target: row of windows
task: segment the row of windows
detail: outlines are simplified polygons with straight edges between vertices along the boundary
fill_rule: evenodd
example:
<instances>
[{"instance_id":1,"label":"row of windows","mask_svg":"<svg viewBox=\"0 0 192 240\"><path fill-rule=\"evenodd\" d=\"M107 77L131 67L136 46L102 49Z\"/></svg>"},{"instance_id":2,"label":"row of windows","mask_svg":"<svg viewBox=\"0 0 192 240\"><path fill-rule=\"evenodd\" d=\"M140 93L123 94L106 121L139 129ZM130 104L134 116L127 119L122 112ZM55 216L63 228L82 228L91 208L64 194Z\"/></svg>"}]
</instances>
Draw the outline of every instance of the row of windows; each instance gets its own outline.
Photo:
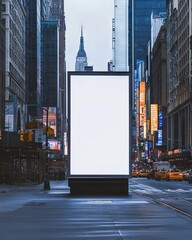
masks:
<instances>
[{"instance_id":1,"label":"row of windows","mask_svg":"<svg viewBox=\"0 0 192 240\"><path fill-rule=\"evenodd\" d=\"M13 34L18 41L19 41L21 45L24 45L24 35L25 37L24 33L25 35L24 27L22 30L24 31L20 31L18 27L19 23L14 21L10 18L10 29Z\"/></svg>"},{"instance_id":2,"label":"row of windows","mask_svg":"<svg viewBox=\"0 0 192 240\"><path fill-rule=\"evenodd\" d=\"M169 50L178 49L178 55L174 55L174 52L169 51L170 55L170 64L169 68L170 76L170 80L171 80L168 85L168 91L170 91L169 99L171 103L171 107L174 108L175 103L179 104L186 100L188 96L187 80L186 76L190 75L189 74L189 15L188 2L190 1L186 1L182 0L183 1L179 1L179 6L178 19L174 19L176 20L172 22L169 22L170 30L170 38L167 44L170 48L171 46L173 48ZM174 36L174 31L177 30L178 34ZM174 17L172 14L172 20L173 18ZM177 43L178 40L178 45ZM178 78L177 76L178 73Z\"/></svg>"},{"instance_id":3,"label":"row of windows","mask_svg":"<svg viewBox=\"0 0 192 240\"><path fill-rule=\"evenodd\" d=\"M181 37L182 37L181 41L186 38L189 34L189 15L186 15L185 17L180 23L178 27L178 32Z\"/></svg>"},{"instance_id":4,"label":"row of windows","mask_svg":"<svg viewBox=\"0 0 192 240\"><path fill-rule=\"evenodd\" d=\"M175 91L175 90L177 87L178 83L178 79L176 75L174 76L172 76L169 81L168 84L168 88L170 92Z\"/></svg>"},{"instance_id":5,"label":"row of windows","mask_svg":"<svg viewBox=\"0 0 192 240\"><path fill-rule=\"evenodd\" d=\"M24 51L18 43L13 41L14 37L11 33L10 35L10 49L9 47L10 53L10 57L14 62L17 66L20 72L24 75L25 69L24 71L25 65L24 59L25 61Z\"/></svg>"},{"instance_id":6,"label":"row of windows","mask_svg":"<svg viewBox=\"0 0 192 240\"><path fill-rule=\"evenodd\" d=\"M136 9L140 9L142 5L143 11L145 11L147 7L147 9L165 9L166 5L165 7L165 1L161 0L156 1L152 0L144 0L146 1L140 0L135 0L135 7Z\"/></svg>"},{"instance_id":7,"label":"row of windows","mask_svg":"<svg viewBox=\"0 0 192 240\"><path fill-rule=\"evenodd\" d=\"M2 12L6 12L6 4L2 4L1 8Z\"/></svg>"},{"instance_id":8,"label":"row of windows","mask_svg":"<svg viewBox=\"0 0 192 240\"><path fill-rule=\"evenodd\" d=\"M189 64L185 65L179 73L179 79L182 79L183 76L188 76L189 72L189 65L187 65ZM181 68L181 65L180 66Z\"/></svg>"},{"instance_id":9,"label":"row of windows","mask_svg":"<svg viewBox=\"0 0 192 240\"><path fill-rule=\"evenodd\" d=\"M179 43L179 47L181 45L185 45L183 43L187 40L189 39L189 27L186 28L182 31L183 32L179 34L179 39L178 37ZM187 47L190 47L188 45L187 43Z\"/></svg>"},{"instance_id":10,"label":"row of windows","mask_svg":"<svg viewBox=\"0 0 192 240\"><path fill-rule=\"evenodd\" d=\"M180 11L179 16L179 21L181 17L182 18L185 14L186 16L186 14L189 10L189 0L185 1L185 2L184 4L184 0L180 1L179 2L179 7Z\"/></svg>"},{"instance_id":11,"label":"row of windows","mask_svg":"<svg viewBox=\"0 0 192 240\"><path fill-rule=\"evenodd\" d=\"M15 78L18 84L21 88L24 88L24 80L16 69L13 65L12 63L8 64L10 65L10 73L14 78L14 80Z\"/></svg>"},{"instance_id":12,"label":"row of windows","mask_svg":"<svg viewBox=\"0 0 192 240\"><path fill-rule=\"evenodd\" d=\"M10 2L10 9L11 9L15 8L17 11L17 18L19 18L18 23L19 21L21 26L25 21L25 17L23 12L24 8L25 7L23 7L23 11L21 8L20 4L18 4L18 0L12 0L12 5ZM24 6L24 4L24 3L21 4Z\"/></svg>"},{"instance_id":13,"label":"row of windows","mask_svg":"<svg viewBox=\"0 0 192 240\"><path fill-rule=\"evenodd\" d=\"M12 61L16 64L20 72L24 75L25 71L24 70L24 66L25 68L24 64L21 64L21 59L17 57L17 55L15 49L11 48L10 49L10 57Z\"/></svg>"},{"instance_id":14,"label":"row of windows","mask_svg":"<svg viewBox=\"0 0 192 240\"><path fill-rule=\"evenodd\" d=\"M16 92L16 94L24 103L25 99L25 95L24 90L19 87L21 86L17 86L19 85L14 81L15 80L11 78L10 81L10 88L15 94Z\"/></svg>"},{"instance_id":15,"label":"row of windows","mask_svg":"<svg viewBox=\"0 0 192 240\"><path fill-rule=\"evenodd\" d=\"M181 64L182 65L189 64L189 46L188 41L189 40L185 41L185 43L179 51L179 60Z\"/></svg>"}]
</instances>

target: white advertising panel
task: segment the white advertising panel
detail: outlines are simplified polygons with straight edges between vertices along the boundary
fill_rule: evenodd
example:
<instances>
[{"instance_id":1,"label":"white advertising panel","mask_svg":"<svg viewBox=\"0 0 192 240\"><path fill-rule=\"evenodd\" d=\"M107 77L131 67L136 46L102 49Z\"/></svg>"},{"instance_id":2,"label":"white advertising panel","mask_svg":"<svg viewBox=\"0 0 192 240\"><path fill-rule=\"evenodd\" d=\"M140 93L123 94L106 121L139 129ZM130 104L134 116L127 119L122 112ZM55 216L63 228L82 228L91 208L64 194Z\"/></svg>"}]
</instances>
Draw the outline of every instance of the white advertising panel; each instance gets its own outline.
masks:
<instances>
[{"instance_id":1,"label":"white advertising panel","mask_svg":"<svg viewBox=\"0 0 192 240\"><path fill-rule=\"evenodd\" d=\"M70 169L70 176L128 176L130 167L130 121L131 117L130 110L130 95L129 78L128 73L110 74L93 73L79 75L72 72L69 75L69 147Z\"/></svg>"}]
</instances>

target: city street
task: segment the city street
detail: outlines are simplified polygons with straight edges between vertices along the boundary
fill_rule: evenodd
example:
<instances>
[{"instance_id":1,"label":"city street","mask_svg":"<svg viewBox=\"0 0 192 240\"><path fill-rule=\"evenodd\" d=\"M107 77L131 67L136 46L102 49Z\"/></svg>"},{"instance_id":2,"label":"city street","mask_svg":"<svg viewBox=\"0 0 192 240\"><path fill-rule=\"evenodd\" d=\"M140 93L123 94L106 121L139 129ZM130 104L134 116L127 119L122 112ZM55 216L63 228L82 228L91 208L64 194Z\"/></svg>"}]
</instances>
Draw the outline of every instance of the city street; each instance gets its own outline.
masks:
<instances>
[{"instance_id":1,"label":"city street","mask_svg":"<svg viewBox=\"0 0 192 240\"><path fill-rule=\"evenodd\" d=\"M190 240L192 232L192 186L186 182L173 182L149 180L145 178L134 178L130 180L129 188L130 192L129 196L122 197L104 196L76 196L78 197L70 196L70 192L66 181L51 181L51 191L43 191L43 185L25 186L10 186L0 185L0 239L5 240L46 240L69 239L90 239L112 240L129 239L140 240L181 239Z\"/></svg>"}]
</instances>

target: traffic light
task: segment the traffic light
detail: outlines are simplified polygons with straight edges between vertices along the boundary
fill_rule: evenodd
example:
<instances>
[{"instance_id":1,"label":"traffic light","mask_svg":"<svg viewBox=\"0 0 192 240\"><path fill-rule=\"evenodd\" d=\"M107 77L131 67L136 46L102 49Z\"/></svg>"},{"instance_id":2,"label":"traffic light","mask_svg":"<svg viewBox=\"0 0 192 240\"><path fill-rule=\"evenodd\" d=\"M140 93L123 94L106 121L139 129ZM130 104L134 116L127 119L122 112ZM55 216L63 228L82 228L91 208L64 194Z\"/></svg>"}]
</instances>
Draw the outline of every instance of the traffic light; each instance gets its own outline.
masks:
<instances>
[{"instance_id":1,"label":"traffic light","mask_svg":"<svg viewBox=\"0 0 192 240\"><path fill-rule=\"evenodd\" d=\"M24 141L24 131L20 131L20 141Z\"/></svg>"},{"instance_id":2,"label":"traffic light","mask_svg":"<svg viewBox=\"0 0 192 240\"><path fill-rule=\"evenodd\" d=\"M34 140L34 133L32 132L28 132L28 142L33 142Z\"/></svg>"},{"instance_id":3,"label":"traffic light","mask_svg":"<svg viewBox=\"0 0 192 240\"><path fill-rule=\"evenodd\" d=\"M29 142L33 142L34 140L34 133L31 131L21 131L20 134L20 141Z\"/></svg>"},{"instance_id":4,"label":"traffic light","mask_svg":"<svg viewBox=\"0 0 192 240\"><path fill-rule=\"evenodd\" d=\"M21 131L20 134L20 141L24 141L27 142L28 140L28 130L27 132L25 131Z\"/></svg>"},{"instance_id":5,"label":"traffic light","mask_svg":"<svg viewBox=\"0 0 192 240\"><path fill-rule=\"evenodd\" d=\"M24 134L23 138L25 142L27 142L29 137L28 136L28 132L24 132Z\"/></svg>"}]
</instances>

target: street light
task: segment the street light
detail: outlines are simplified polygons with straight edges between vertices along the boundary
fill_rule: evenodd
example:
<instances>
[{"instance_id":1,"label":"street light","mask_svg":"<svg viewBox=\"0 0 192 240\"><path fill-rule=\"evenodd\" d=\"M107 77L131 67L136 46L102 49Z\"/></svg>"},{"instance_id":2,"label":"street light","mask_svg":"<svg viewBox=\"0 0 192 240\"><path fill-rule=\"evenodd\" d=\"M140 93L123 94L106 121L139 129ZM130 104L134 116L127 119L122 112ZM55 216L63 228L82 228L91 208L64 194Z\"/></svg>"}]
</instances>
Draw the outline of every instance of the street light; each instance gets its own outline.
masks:
<instances>
[{"instance_id":1,"label":"street light","mask_svg":"<svg viewBox=\"0 0 192 240\"><path fill-rule=\"evenodd\" d=\"M47 107L48 108L44 108L42 109L46 111L46 174L44 182L44 190L50 190L49 174L48 171L48 116L49 108Z\"/></svg>"}]
</instances>

